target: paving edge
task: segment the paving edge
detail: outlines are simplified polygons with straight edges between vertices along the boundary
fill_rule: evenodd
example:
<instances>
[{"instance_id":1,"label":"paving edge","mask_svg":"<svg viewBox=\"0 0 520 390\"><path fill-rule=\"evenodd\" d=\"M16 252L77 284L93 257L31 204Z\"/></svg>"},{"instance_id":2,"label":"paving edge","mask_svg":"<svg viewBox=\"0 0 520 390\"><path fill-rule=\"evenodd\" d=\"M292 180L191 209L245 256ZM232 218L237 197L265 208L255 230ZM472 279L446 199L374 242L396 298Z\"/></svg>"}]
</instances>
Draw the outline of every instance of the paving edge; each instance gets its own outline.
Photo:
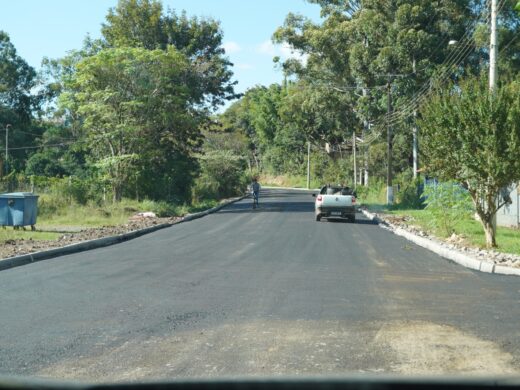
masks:
<instances>
[{"instance_id":1,"label":"paving edge","mask_svg":"<svg viewBox=\"0 0 520 390\"><path fill-rule=\"evenodd\" d=\"M0 271L41 261L61 256L89 250L109 246L126 241L181 223L190 221L210 214L218 211L224 207L241 200L247 196L242 196L230 200L210 209L200 212L187 215L180 220L172 223L165 223L125 233L119 235L106 237L85 241L43 251L2 259L0 259Z\"/></svg>"},{"instance_id":2,"label":"paving edge","mask_svg":"<svg viewBox=\"0 0 520 390\"><path fill-rule=\"evenodd\" d=\"M520 276L520 269L517 269L500 265L479 259L449 248L443 246L436 242L426 238L418 236L403 229L392 225L380 219L376 215L365 210L361 210L365 216L381 225L391 228L390 230L395 234L401 236L414 243L437 254L442 257L465 267L482 272L506 275Z\"/></svg>"}]
</instances>

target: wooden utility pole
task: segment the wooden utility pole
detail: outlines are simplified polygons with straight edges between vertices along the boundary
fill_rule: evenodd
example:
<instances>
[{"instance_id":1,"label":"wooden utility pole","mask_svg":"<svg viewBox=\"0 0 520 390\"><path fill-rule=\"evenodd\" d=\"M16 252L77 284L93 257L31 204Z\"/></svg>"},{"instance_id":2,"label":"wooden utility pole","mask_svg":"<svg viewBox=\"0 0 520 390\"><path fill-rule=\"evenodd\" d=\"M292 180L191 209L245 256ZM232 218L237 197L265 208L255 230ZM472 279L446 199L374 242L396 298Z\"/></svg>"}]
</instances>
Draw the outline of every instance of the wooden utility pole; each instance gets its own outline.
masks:
<instances>
[{"instance_id":1,"label":"wooden utility pole","mask_svg":"<svg viewBox=\"0 0 520 390\"><path fill-rule=\"evenodd\" d=\"M363 180L360 180L364 186L368 186L368 178L369 174L368 169L369 171L368 164L369 157L368 154L368 145L365 145L364 149L363 158L364 162L363 163L364 176ZM369 120L368 122L369 111L367 107L365 117L363 122L363 126L362 139L365 140L366 133L369 129ZM363 97L367 98L368 92L367 88L363 88ZM367 104L367 102L364 103Z\"/></svg>"},{"instance_id":2,"label":"wooden utility pole","mask_svg":"<svg viewBox=\"0 0 520 390\"><path fill-rule=\"evenodd\" d=\"M310 189L310 152L311 146L310 141L308 141L307 156L307 189Z\"/></svg>"},{"instance_id":3,"label":"wooden utility pole","mask_svg":"<svg viewBox=\"0 0 520 390\"><path fill-rule=\"evenodd\" d=\"M8 144L9 132L9 128L12 126L9 124L7 124L5 130L6 130L5 143L5 168L6 176L7 176L9 172L8 173L9 168L8 163Z\"/></svg>"},{"instance_id":4,"label":"wooden utility pole","mask_svg":"<svg viewBox=\"0 0 520 390\"><path fill-rule=\"evenodd\" d=\"M353 165L354 179L354 183L353 187L356 188L357 186L357 165L356 146L356 135L354 130L353 135Z\"/></svg>"},{"instance_id":5,"label":"wooden utility pole","mask_svg":"<svg viewBox=\"0 0 520 390\"><path fill-rule=\"evenodd\" d=\"M414 180L418 175L419 166L418 153L418 138L417 115L417 111L418 110L414 109L413 114L413 130L412 128L413 136L413 174ZM412 66L414 77L416 77L416 61L414 57L412 61Z\"/></svg>"},{"instance_id":6,"label":"wooden utility pole","mask_svg":"<svg viewBox=\"0 0 520 390\"><path fill-rule=\"evenodd\" d=\"M391 118L390 116L392 112L391 82L389 79L387 89L387 165L387 204L392 205L394 201L393 187L392 184L393 179L392 160L392 147L393 149L392 140L392 135Z\"/></svg>"}]
</instances>

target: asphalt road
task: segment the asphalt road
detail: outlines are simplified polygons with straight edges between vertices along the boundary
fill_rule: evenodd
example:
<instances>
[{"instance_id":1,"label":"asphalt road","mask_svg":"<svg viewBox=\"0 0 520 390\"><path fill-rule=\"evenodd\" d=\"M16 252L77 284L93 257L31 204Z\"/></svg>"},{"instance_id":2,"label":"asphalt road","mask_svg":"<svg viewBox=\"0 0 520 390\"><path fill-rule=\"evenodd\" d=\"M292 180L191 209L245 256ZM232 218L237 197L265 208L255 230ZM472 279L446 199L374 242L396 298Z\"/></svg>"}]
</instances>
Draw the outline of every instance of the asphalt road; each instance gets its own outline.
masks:
<instances>
[{"instance_id":1,"label":"asphalt road","mask_svg":"<svg viewBox=\"0 0 520 390\"><path fill-rule=\"evenodd\" d=\"M518 374L520 370L520 278L479 273L449 262L381 228L359 215L356 223L315 221L311 193L299 191L267 190L261 193L260 208L252 211L250 200L243 200L207 217L177 225L118 245L62 257L0 272L0 375L31 376L94 381L119 381L189 377L226 377L236 375L299 375L360 373L435 374Z\"/></svg>"}]
</instances>

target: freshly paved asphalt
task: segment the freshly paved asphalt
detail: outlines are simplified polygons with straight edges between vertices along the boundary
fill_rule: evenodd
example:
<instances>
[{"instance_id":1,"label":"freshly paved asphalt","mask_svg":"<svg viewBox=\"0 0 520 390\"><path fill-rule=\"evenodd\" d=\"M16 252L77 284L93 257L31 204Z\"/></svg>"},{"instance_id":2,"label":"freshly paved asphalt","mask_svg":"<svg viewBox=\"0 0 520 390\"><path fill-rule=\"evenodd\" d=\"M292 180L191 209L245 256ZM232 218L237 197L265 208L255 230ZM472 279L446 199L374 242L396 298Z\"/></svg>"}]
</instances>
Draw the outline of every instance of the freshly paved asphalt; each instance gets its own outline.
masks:
<instances>
[{"instance_id":1,"label":"freshly paved asphalt","mask_svg":"<svg viewBox=\"0 0 520 390\"><path fill-rule=\"evenodd\" d=\"M520 373L520 278L480 273L447 261L377 226L359 213L357 223L314 221L311 192L267 189L261 193L259 210L252 210L249 198L204 218L184 223L114 246L61 257L0 272L0 375L31 376L102 381L245 375L281 375L365 373L435 374L454 373L481 374L516 374Z\"/></svg>"}]
</instances>

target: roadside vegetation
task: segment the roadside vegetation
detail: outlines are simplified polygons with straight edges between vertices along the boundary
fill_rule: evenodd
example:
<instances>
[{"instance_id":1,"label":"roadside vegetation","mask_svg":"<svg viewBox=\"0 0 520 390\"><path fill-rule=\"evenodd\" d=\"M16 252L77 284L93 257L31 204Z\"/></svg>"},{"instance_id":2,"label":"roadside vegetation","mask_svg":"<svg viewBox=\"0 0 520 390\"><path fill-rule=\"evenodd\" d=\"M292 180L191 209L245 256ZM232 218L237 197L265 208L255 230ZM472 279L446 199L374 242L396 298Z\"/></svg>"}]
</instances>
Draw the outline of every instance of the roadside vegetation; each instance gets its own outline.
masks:
<instances>
[{"instance_id":1,"label":"roadside vegetation","mask_svg":"<svg viewBox=\"0 0 520 390\"><path fill-rule=\"evenodd\" d=\"M357 190L360 203L369 210L389 217L390 221L395 220L396 222L414 226L420 230L441 239L452 241L460 246L486 248L486 236L475 212L474 205L468 192L455 182L432 185L428 187L423 191L418 191L417 186L396 186L397 203L391 206L386 205L386 185L382 182L370 187L362 187ZM496 239L500 244L495 250L506 253L520 254L520 228L497 227Z\"/></svg>"},{"instance_id":2,"label":"roadside vegetation","mask_svg":"<svg viewBox=\"0 0 520 390\"><path fill-rule=\"evenodd\" d=\"M413 225L428 233L437 237L446 239L453 237L460 245L470 247L486 248L486 239L480 223L470 216L467 216L454 222L452 226L452 231L450 235L447 235L445 229L441 227L442 221L429 210L401 209L393 209L387 210L380 208L379 210L390 215L406 217L406 224ZM497 241L501 245L494 249L500 252L509 253L520 255L520 230L515 228L498 227L496 234Z\"/></svg>"}]
</instances>

